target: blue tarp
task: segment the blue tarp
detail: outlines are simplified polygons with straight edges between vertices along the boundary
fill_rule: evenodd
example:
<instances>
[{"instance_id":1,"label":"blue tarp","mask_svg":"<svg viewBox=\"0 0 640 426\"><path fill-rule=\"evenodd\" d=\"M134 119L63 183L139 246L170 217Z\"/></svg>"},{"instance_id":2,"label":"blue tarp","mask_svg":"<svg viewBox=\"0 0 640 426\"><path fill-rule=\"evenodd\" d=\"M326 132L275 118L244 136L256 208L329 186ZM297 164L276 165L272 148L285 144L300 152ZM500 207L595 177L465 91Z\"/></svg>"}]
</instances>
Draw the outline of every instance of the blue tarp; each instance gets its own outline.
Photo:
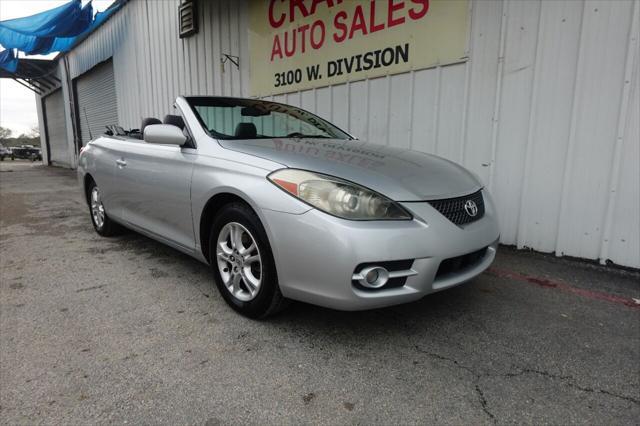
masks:
<instances>
[{"instance_id":1,"label":"blue tarp","mask_svg":"<svg viewBox=\"0 0 640 426\"><path fill-rule=\"evenodd\" d=\"M80 0L73 0L68 3L53 9L30 16L0 22L0 45L9 49L14 48L29 54L45 54L51 52L51 47L57 37L71 37L79 35L91 25L93 14L93 9L90 2L83 8Z\"/></svg>"},{"instance_id":2,"label":"blue tarp","mask_svg":"<svg viewBox=\"0 0 640 426\"><path fill-rule=\"evenodd\" d=\"M70 2L56 8L31 16L8 20L0 21L0 45L8 49L15 48L30 55L37 54L47 54L53 52L64 52L69 50L79 37L91 32L121 6L120 0L103 12L98 13L93 19L93 8L91 2L82 7L81 0L71 0Z\"/></svg>"},{"instance_id":3,"label":"blue tarp","mask_svg":"<svg viewBox=\"0 0 640 426\"><path fill-rule=\"evenodd\" d=\"M8 49L0 52L0 68L1 68L12 73L14 73L17 71L18 61L14 54L13 49Z\"/></svg>"},{"instance_id":4,"label":"blue tarp","mask_svg":"<svg viewBox=\"0 0 640 426\"><path fill-rule=\"evenodd\" d=\"M93 21L86 30L79 35L74 37L57 37L50 48L50 52L66 52L71 49L80 38L91 32L105 21L116 11L122 6L122 3L118 2L102 12L98 12L95 16Z\"/></svg>"}]
</instances>

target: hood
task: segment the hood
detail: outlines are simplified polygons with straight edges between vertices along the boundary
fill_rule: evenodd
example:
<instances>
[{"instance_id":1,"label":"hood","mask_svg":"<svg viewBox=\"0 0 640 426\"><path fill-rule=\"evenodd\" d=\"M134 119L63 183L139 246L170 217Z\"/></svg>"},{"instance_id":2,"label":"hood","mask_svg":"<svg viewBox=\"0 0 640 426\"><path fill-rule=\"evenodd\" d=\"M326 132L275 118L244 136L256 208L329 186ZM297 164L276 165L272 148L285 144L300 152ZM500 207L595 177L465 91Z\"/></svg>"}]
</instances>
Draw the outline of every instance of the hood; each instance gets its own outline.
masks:
<instances>
[{"instance_id":1,"label":"hood","mask_svg":"<svg viewBox=\"0 0 640 426\"><path fill-rule=\"evenodd\" d=\"M358 184L371 189L396 201L420 201L461 196L466 195L480 189L481 185L471 173L457 164L439 157L407 149L395 148L354 140L308 139L286 139L219 140L224 148L264 158L291 167L335 176Z\"/></svg>"}]
</instances>

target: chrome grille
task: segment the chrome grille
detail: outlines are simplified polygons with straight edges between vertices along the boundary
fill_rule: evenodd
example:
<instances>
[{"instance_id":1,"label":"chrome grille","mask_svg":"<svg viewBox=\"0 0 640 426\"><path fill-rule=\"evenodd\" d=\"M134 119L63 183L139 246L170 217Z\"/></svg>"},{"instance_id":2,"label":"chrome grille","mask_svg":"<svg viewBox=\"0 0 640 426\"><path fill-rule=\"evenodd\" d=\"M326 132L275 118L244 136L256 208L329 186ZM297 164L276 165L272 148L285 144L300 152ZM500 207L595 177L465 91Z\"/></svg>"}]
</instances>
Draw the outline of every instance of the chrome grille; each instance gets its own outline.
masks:
<instances>
[{"instance_id":1,"label":"chrome grille","mask_svg":"<svg viewBox=\"0 0 640 426\"><path fill-rule=\"evenodd\" d=\"M481 190L466 196L454 198L428 201L430 204L443 215L452 222L457 225L463 225L478 220L484 216L485 210L484 203ZM475 216L470 215L465 208L465 204L469 201L472 201L477 206L477 212Z\"/></svg>"}]
</instances>

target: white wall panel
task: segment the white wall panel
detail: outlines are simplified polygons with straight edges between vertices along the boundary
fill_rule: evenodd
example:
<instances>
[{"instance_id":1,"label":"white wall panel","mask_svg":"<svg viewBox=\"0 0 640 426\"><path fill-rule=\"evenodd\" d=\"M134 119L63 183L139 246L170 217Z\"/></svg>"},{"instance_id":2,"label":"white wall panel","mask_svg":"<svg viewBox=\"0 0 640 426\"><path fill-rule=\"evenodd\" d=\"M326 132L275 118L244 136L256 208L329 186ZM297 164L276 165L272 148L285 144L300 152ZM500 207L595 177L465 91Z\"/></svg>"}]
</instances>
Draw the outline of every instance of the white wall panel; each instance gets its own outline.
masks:
<instances>
[{"instance_id":1,"label":"white wall panel","mask_svg":"<svg viewBox=\"0 0 640 426\"><path fill-rule=\"evenodd\" d=\"M311 89L313 90L308 90L301 92L301 107L306 110L315 113L316 109L315 96L315 89Z\"/></svg>"},{"instance_id":2,"label":"white wall panel","mask_svg":"<svg viewBox=\"0 0 640 426\"><path fill-rule=\"evenodd\" d=\"M412 110L413 84L413 73L407 73L392 77L390 80L390 95L389 106L388 143L391 145L405 148L409 148L411 143Z\"/></svg>"},{"instance_id":3,"label":"white wall panel","mask_svg":"<svg viewBox=\"0 0 640 426\"><path fill-rule=\"evenodd\" d=\"M349 126L349 91L348 84L339 84L341 85L332 86L331 97L331 121L336 125L342 129L347 129Z\"/></svg>"},{"instance_id":4,"label":"white wall panel","mask_svg":"<svg viewBox=\"0 0 640 426\"><path fill-rule=\"evenodd\" d=\"M332 87L324 87L316 89L315 94L315 113L331 121L332 113ZM276 101L279 101L277 97L276 96Z\"/></svg>"},{"instance_id":5,"label":"white wall panel","mask_svg":"<svg viewBox=\"0 0 640 426\"><path fill-rule=\"evenodd\" d=\"M477 173L484 182L488 184L493 157L492 153L494 118L494 110L496 103L496 93L498 86L498 71L503 59L499 52L501 31L504 22L503 13L506 3L495 1L473 2L471 25L471 33L469 50L471 59L466 65L469 69L470 80L467 104L466 127L464 143L464 159L463 164L471 170Z\"/></svg>"},{"instance_id":6,"label":"white wall panel","mask_svg":"<svg viewBox=\"0 0 640 426\"><path fill-rule=\"evenodd\" d=\"M462 150L461 146L462 138L464 106L465 70L466 66L462 64L446 66L441 69L441 74L439 78L439 90L437 107L438 115L437 129L435 141L435 148L434 153L455 162L462 163Z\"/></svg>"},{"instance_id":7,"label":"white wall panel","mask_svg":"<svg viewBox=\"0 0 640 426\"><path fill-rule=\"evenodd\" d=\"M525 155L531 109L534 67L536 60L537 44L539 29L538 23L541 2L524 2L520 3L510 2L508 9L508 17L504 42L505 47L500 92L496 141L493 177L490 182L490 188L495 195L498 208L498 214L501 220L502 241L515 245L520 209L521 186L525 159Z\"/></svg>"},{"instance_id":8,"label":"white wall panel","mask_svg":"<svg viewBox=\"0 0 640 426\"><path fill-rule=\"evenodd\" d=\"M520 206L520 217L518 225L518 247L535 247L540 250L550 252L555 250L561 192L559 188L562 181L572 114L578 49L583 7L583 2L570 1L542 2L538 35L538 53L534 74L535 86L532 99L531 121L528 126L526 162L523 172L523 187Z\"/></svg>"},{"instance_id":9,"label":"white wall panel","mask_svg":"<svg viewBox=\"0 0 640 426\"><path fill-rule=\"evenodd\" d=\"M413 95L412 104L410 105L412 118L411 148L417 150L425 152L435 152L436 146L436 142L437 126L439 118L438 112L439 112L438 104L441 68L434 68L432 69L415 71L413 77Z\"/></svg>"},{"instance_id":10,"label":"white wall panel","mask_svg":"<svg viewBox=\"0 0 640 426\"><path fill-rule=\"evenodd\" d=\"M640 267L640 210L638 126L638 0L628 0L503 0L472 1L468 62L267 98L297 105L330 120L363 140L437 154L463 164L478 174L494 193L501 220L503 242L533 249ZM250 76L262 70L249 68L248 2L227 0L199 2L200 32L191 38L178 39L178 0L133 0L68 55L70 74L74 78L113 55L120 122L125 127L138 127L143 116L164 116L178 94L248 95ZM239 56L240 67L221 62L224 54Z\"/></svg>"},{"instance_id":11,"label":"white wall panel","mask_svg":"<svg viewBox=\"0 0 640 426\"><path fill-rule=\"evenodd\" d=\"M355 137L361 139L366 139L368 135L368 81L356 81L358 82L349 83L349 126L345 130L349 132Z\"/></svg>"},{"instance_id":12,"label":"white wall panel","mask_svg":"<svg viewBox=\"0 0 640 426\"><path fill-rule=\"evenodd\" d=\"M572 131L569 140L569 147L563 182L557 246L557 252L587 258L598 258L606 208L609 196L608 181L612 164L617 125L623 87L625 63L632 15L632 1L608 1L594 2L588 1L584 9L573 112Z\"/></svg>"},{"instance_id":13,"label":"white wall panel","mask_svg":"<svg viewBox=\"0 0 640 426\"><path fill-rule=\"evenodd\" d=\"M296 92L298 93L290 93L286 95L286 103L294 106L301 107L301 96L302 96L301 92Z\"/></svg>"},{"instance_id":14,"label":"white wall panel","mask_svg":"<svg viewBox=\"0 0 640 426\"><path fill-rule=\"evenodd\" d=\"M368 94L367 98L368 122L367 137L362 139L375 143L383 145L388 144L388 120L390 112L389 108L390 86L390 81L391 77L381 77L368 80ZM321 115L320 111L317 112Z\"/></svg>"},{"instance_id":15,"label":"white wall panel","mask_svg":"<svg viewBox=\"0 0 640 426\"><path fill-rule=\"evenodd\" d=\"M629 99L630 104L625 118L620 152L620 167L611 189L612 205L612 211L611 216L607 224L609 229L605 228L602 257L604 259L613 259L620 263L628 265L637 265L640 258L640 219L638 213L640 209L640 192L638 188L640 181L640 74L638 68L638 54L637 49L633 68L633 76L629 82L633 84Z\"/></svg>"},{"instance_id":16,"label":"white wall panel","mask_svg":"<svg viewBox=\"0 0 640 426\"><path fill-rule=\"evenodd\" d=\"M640 183L640 47L639 39L640 34L640 5L637 1L634 5L632 26L629 35L624 82L614 155L614 162L611 169L609 202L604 224L604 234L601 247L600 259L610 259L626 265L640 265L640 191L638 187Z\"/></svg>"}]
</instances>

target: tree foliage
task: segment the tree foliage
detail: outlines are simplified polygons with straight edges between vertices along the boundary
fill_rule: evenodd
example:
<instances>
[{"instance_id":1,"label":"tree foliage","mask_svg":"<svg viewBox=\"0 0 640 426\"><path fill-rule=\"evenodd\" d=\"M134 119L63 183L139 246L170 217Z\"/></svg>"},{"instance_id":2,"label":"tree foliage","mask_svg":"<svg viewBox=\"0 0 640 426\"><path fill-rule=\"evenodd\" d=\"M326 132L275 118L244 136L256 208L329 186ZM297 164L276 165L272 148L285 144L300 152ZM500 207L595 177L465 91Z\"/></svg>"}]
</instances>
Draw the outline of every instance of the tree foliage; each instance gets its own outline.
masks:
<instances>
[{"instance_id":1,"label":"tree foliage","mask_svg":"<svg viewBox=\"0 0 640 426\"><path fill-rule=\"evenodd\" d=\"M33 126L32 126L28 134L30 138L39 138L40 136L40 130L38 125L37 124Z\"/></svg>"},{"instance_id":2,"label":"tree foliage","mask_svg":"<svg viewBox=\"0 0 640 426\"><path fill-rule=\"evenodd\" d=\"M3 141L11 137L12 132L11 129L0 126L0 140L4 140Z\"/></svg>"},{"instance_id":3,"label":"tree foliage","mask_svg":"<svg viewBox=\"0 0 640 426\"><path fill-rule=\"evenodd\" d=\"M23 133L16 137L12 137L13 133L11 129L0 126L0 143L5 146L9 147L14 146L29 145L40 146L40 135L38 126L33 126L27 134Z\"/></svg>"}]
</instances>

